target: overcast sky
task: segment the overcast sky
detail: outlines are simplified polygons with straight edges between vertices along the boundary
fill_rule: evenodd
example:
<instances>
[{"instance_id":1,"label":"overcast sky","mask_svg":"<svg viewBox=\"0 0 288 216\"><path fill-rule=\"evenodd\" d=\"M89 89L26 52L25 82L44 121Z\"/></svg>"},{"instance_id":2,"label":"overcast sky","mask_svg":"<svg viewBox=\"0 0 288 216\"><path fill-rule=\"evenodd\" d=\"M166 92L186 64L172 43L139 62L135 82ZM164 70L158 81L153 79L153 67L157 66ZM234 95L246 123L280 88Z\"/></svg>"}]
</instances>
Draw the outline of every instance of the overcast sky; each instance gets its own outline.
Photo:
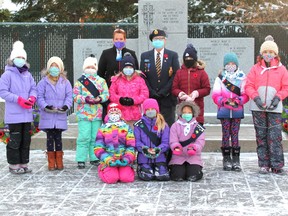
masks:
<instances>
[{"instance_id":1,"label":"overcast sky","mask_svg":"<svg viewBox=\"0 0 288 216\"><path fill-rule=\"evenodd\" d=\"M16 6L15 4L10 1L12 0L0 0L0 9L7 9L11 11L15 11L20 9L21 6L19 5Z\"/></svg>"}]
</instances>

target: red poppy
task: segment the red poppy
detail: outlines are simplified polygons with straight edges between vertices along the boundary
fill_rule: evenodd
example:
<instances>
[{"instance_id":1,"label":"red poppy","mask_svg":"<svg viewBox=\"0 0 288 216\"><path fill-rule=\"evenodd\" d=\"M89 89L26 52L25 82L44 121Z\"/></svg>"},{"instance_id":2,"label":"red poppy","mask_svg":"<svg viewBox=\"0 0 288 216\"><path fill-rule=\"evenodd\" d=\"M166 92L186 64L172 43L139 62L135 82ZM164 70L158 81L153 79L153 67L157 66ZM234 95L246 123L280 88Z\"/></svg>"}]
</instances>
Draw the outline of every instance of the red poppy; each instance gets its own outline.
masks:
<instances>
[{"instance_id":1,"label":"red poppy","mask_svg":"<svg viewBox=\"0 0 288 216\"><path fill-rule=\"evenodd\" d=\"M89 85L89 81L85 81L84 84L85 86Z\"/></svg>"},{"instance_id":2,"label":"red poppy","mask_svg":"<svg viewBox=\"0 0 288 216\"><path fill-rule=\"evenodd\" d=\"M37 126L36 129L37 134L40 130Z\"/></svg>"},{"instance_id":3,"label":"red poppy","mask_svg":"<svg viewBox=\"0 0 288 216\"><path fill-rule=\"evenodd\" d=\"M125 130L121 130L121 133L125 133L126 131Z\"/></svg>"},{"instance_id":4,"label":"red poppy","mask_svg":"<svg viewBox=\"0 0 288 216\"><path fill-rule=\"evenodd\" d=\"M166 59L168 59L168 54L164 54L163 58L164 57Z\"/></svg>"},{"instance_id":5,"label":"red poppy","mask_svg":"<svg viewBox=\"0 0 288 216\"><path fill-rule=\"evenodd\" d=\"M284 123L283 126L285 130L288 130L288 124L286 123Z\"/></svg>"},{"instance_id":6,"label":"red poppy","mask_svg":"<svg viewBox=\"0 0 288 216\"><path fill-rule=\"evenodd\" d=\"M32 135L33 133L32 129L31 131L30 129L29 134Z\"/></svg>"},{"instance_id":7,"label":"red poppy","mask_svg":"<svg viewBox=\"0 0 288 216\"><path fill-rule=\"evenodd\" d=\"M0 131L0 138L3 138L5 134L4 131Z\"/></svg>"},{"instance_id":8,"label":"red poppy","mask_svg":"<svg viewBox=\"0 0 288 216\"><path fill-rule=\"evenodd\" d=\"M198 76L197 72L196 74L195 72L193 75L194 78L197 78Z\"/></svg>"},{"instance_id":9,"label":"red poppy","mask_svg":"<svg viewBox=\"0 0 288 216\"><path fill-rule=\"evenodd\" d=\"M193 133L192 136L192 138L196 138L196 134Z\"/></svg>"},{"instance_id":10,"label":"red poppy","mask_svg":"<svg viewBox=\"0 0 288 216\"><path fill-rule=\"evenodd\" d=\"M9 136L8 139L7 137L5 143L8 143L10 140Z\"/></svg>"},{"instance_id":11,"label":"red poppy","mask_svg":"<svg viewBox=\"0 0 288 216\"><path fill-rule=\"evenodd\" d=\"M152 128L156 131L158 130L158 127L156 125Z\"/></svg>"}]
</instances>

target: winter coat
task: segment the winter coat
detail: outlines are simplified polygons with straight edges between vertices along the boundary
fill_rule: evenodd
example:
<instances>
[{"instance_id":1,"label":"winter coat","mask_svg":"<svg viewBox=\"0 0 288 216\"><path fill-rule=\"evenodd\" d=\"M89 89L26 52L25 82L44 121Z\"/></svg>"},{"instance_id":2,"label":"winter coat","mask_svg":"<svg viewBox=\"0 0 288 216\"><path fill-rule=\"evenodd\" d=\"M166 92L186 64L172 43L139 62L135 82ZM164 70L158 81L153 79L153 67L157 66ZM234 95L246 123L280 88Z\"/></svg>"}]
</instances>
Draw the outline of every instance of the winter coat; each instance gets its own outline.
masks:
<instances>
[{"instance_id":1,"label":"winter coat","mask_svg":"<svg viewBox=\"0 0 288 216\"><path fill-rule=\"evenodd\" d=\"M54 129L52 128L67 130L67 113L49 113L44 110L46 106L52 106L56 108L60 108L66 105L69 109L72 105L72 88L71 84L68 79L64 79L61 75L55 86L54 86L46 75L40 81L37 86L38 95L37 102L40 112L39 129Z\"/></svg>"},{"instance_id":2,"label":"winter coat","mask_svg":"<svg viewBox=\"0 0 288 216\"><path fill-rule=\"evenodd\" d=\"M131 80L129 80L121 73L118 75L111 78L112 83L109 90L110 96L110 101L112 102L119 103L120 97L129 97L133 99L134 101L134 105L130 106L128 106L122 105L122 117L125 121L129 121L133 120L136 121L140 119L141 117L141 106L145 99L147 99L149 95L149 92L147 87L143 78L141 78L135 71L132 76Z\"/></svg>"},{"instance_id":3,"label":"winter coat","mask_svg":"<svg viewBox=\"0 0 288 216\"><path fill-rule=\"evenodd\" d=\"M138 164L149 163L151 163L166 162L166 158L165 154L169 149L169 127L167 124L164 129L164 130L159 133L157 132L158 128L155 126L156 120L156 118L152 119L149 118L145 116L144 115L141 119L144 124L146 125L149 130L150 131L158 135L156 136L159 137L161 141L159 145L157 146L156 146L154 142L153 144L150 139L146 134L140 127L136 126L134 127L134 131L136 142L136 146L138 153ZM146 157L143 153L142 148L144 146L148 146L146 147L153 148L158 147L159 149L160 147L161 151L159 155L156 159L151 159Z\"/></svg>"},{"instance_id":4,"label":"winter coat","mask_svg":"<svg viewBox=\"0 0 288 216\"><path fill-rule=\"evenodd\" d=\"M182 145L178 142L180 141L185 141L189 139L192 135L197 124L196 118L194 118L188 123L183 119L180 116L179 119L171 126L170 133L170 142L169 140L171 150L173 151L178 144ZM192 156L188 156L187 151L188 145L184 147L183 148L183 154L179 155L172 154L172 157L169 163L169 165L181 165L185 162L187 162L190 164L196 164L202 166L203 166L203 163L201 157L201 153L203 148L205 144L205 132L203 132L196 140L193 144L197 145L196 154ZM185 137L184 130L184 129L190 126L190 130Z\"/></svg>"},{"instance_id":5,"label":"winter coat","mask_svg":"<svg viewBox=\"0 0 288 216\"><path fill-rule=\"evenodd\" d=\"M212 98L214 102L218 107L217 116L218 119L231 118L244 118L244 109L243 105L249 101L249 97L244 93L244 88L246 81L246 76L243 71L240 71L239 69L231 75L224 70L221 72L222 78L216 77L212 93ZM239 100L239 104L237 108L233 109L231 109L223 104L223 99L234 99L236 98L238 102ZM234 85L240 88L241 95L236 94L231 91L227 88L223 82L225 80L227 80Z\"/></svg>"},{"instance_id":6,"label":"winter coat","mask_svg":"<svg viewBox=\"0 0 288 216\"><path fill-rule=\"evenodd\" d=\"M31 96L37 97L37 93L36 84L31 74L28 70L21 73L18 71L17 67L13 66L13 63L9 61L5 67L5 71L2 75L0 79L0 97L5 100L5 120L4 120L6 124L11 124L31 122L33 121L32 109L25 109L20 106L17 102L19 96L27 100Z\"/></svg>"},{"instance_id":7,"label":"winter coat","mask_svg":"<svg viewBox=\"0 0 288 216\"><path fill-rule=\"evenodd\" d=\"M95 144L94 152L97 158L99 158L102 166L107 166L112 159L116 160L117 159L121 160L122 159L127 159L129 164L132 165L136 158L135 145L135 140L133 132L129 125L122 121L115 123L107 123L102 125L98 131Z\"/></svg>"},{"instance_id":8,"label":"winter coat","mask_svg":"<svg viewBox=\"0 0 288 216\"><path fill-rule=\"evenodd\" d=\"M99 97L103 100L98 104L89 104L85 102L85 98L88 96L92 98L94 98L92 94L88 91L88 89L81 84L80 81L77 80L74 86L73 91L73 95L74 101L77 105L76 110L76 115L78 119L79 120L94 121L98 120L102 120L102 116L103 108L102 103L106 102L107 101L109 97L109 93L107 85L105 80L96 74L92 75L83 73L96 87L100 93Z\"/></svg>"},{"instance_id":9,"label":"winter coat","mask_svg":"<svg viewBox=\"0 0 288 216\"><path fill-rule=\"evenodd\" d=\"M210 90L211 90L209 78L207 74L204 69L196 67L194 68L188 68L183 64L179 70L176 73L175 77L173 81L172 90L172 94L177 97L178 97L179 93L183 92L189 95L195 90L197 90L199 94L199 96L195 99L195 103L200 107L200 113L198 117L197 116L197 121L203 124L204 124L204 97L210 94Z\"/></svg>"},{"instance_id":10,"label":"winter coat","mask_svg":"<svg viewBox=\"0 0 288 216\"><path fill-rule=\"evenodd\" d=\"M255 111L260 111L260 110L255 103L253 99L257 96L260 96L262 102L266 104L267 107L269 107L274 96L278 96L281 100L275 110L266 110L264 111L269 112L282 113L283 108L282 101L284 99L288 96L288 75L286 67L281 64L276 58L271 62L271 66L267 68L263 59L253 66L247 76L247 81L245 87L245 93L252 99L250 103L250 110Z\"/></svg>"}]
</instances>

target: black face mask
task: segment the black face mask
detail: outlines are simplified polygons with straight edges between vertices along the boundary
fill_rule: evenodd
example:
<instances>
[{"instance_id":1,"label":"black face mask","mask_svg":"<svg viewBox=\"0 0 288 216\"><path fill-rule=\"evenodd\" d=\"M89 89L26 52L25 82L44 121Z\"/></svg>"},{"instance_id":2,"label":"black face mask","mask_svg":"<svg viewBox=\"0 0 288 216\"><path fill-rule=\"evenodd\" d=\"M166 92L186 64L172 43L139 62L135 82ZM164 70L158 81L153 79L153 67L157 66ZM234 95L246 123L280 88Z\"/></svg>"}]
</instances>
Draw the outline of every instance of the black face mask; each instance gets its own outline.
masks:
<instances>
[{"instance_id":1,"label":"black face mask","mask_svg":"<svg viewBox=\"0 0 288 216\"><path fill-rule=\"evenodd\" d=\"M184 60L184 63L187 68L191 68L195 65L196 61L194 60Z\"/></svg>"}]
</instances>

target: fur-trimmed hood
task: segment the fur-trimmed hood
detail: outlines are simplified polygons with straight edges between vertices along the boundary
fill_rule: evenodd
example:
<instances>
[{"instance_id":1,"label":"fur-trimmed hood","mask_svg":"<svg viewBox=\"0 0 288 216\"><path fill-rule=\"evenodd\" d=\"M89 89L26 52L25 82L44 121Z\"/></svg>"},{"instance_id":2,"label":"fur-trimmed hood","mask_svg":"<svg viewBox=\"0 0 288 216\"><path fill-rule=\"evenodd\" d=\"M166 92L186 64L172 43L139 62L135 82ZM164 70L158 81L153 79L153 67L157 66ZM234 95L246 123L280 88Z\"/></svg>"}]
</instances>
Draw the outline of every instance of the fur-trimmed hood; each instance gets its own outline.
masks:
<instances>
[{"instance_id":1,"label":"fur-trimmed hood","mask_svg":"<svg viewBox=\"0 0 288 216\"><path fill-rule=\"evenodd\" d=\"M198 105L194 102L188 102L184 101L182 102L176 106L176 112L178 116L181 116L182 114L182 109L186 106L188 106L192 108L193 112L193 117L197 117L199 115L200 111L200 109Z\"/></svg>"},{"instance_id":2,"label":"fur-trimmed hood","mask_svg":"<svg viewBox=\"0 0 288 216\"><path fill-rule=\"evenodd\" d=\"M12 60L9 58L8 58L6 62L8 64L6 65L13 66L14 65ZM30 64L26 61L26 63L25 63L29 70L30 67Z\"/></svg>"}]
</instances>

